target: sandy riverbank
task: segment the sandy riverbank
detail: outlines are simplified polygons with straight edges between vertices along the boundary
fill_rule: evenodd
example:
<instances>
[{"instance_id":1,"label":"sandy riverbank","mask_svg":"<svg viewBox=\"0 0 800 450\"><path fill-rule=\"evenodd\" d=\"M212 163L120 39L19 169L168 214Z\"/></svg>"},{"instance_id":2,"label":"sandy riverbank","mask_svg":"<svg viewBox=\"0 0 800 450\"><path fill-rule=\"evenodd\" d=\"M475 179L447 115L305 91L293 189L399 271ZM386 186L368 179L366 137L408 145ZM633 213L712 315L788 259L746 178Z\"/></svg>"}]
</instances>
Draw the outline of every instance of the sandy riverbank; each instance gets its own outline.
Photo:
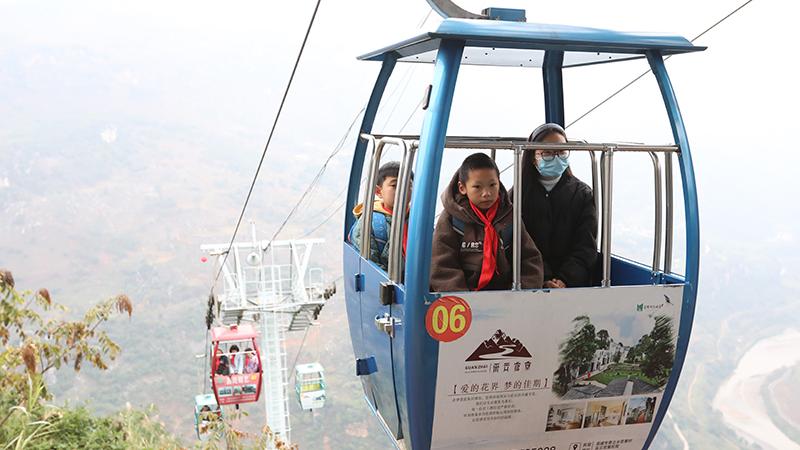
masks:
<instances>
[{"instance_id":1,"label":"sandy riverbank","mask_svg":"<svg viewBox=\"0 0 800 450\"><path fill-rule=\"evenodd\" d=\"M800 450L800 444L793 441L778 429L770 419L760 393L763 385L770 374L785 367L789 367L800 363L800 331L788 330L783 333L757 342L740 360L733 374L722 384L713 401L713 408L721 413L725 422L737 432L742 438L766 448L784 450Z\"/></svg>"}]
</instances>

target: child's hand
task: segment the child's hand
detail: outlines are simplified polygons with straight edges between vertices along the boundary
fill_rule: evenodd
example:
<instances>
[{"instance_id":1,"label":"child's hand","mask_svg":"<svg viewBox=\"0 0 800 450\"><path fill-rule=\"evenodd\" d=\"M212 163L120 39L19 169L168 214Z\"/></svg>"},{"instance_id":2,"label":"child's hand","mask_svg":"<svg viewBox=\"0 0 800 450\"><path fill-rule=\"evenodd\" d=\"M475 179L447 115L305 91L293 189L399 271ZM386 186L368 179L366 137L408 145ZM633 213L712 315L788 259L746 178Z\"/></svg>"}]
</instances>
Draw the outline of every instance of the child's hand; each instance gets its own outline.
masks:
<instances>
[{"instance_id":1,"label":"child's hand","mask_svg":"<svg viewBox=\"0 0 800 450\"><path fill-rule=\"evenodd\" d=\"M561 280L555 278L550 280L545 281L544 286L546 288L566 288L566 284Z\"/></svg>"}]
</instances>

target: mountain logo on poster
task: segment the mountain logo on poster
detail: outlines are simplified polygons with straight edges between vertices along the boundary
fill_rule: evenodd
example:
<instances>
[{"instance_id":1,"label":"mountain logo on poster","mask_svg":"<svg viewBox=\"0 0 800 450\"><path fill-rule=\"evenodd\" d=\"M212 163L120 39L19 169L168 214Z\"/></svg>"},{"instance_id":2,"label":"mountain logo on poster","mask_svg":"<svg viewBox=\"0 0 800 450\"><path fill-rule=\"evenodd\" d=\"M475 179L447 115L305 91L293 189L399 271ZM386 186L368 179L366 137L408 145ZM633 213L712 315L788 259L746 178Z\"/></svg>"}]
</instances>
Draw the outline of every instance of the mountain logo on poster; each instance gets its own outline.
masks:
<instances>
[{"instance_id":1,"label":"mountain logo on poster","mask_svg":"<svg viewBox=\"0 0 800 450\"><path fill-rule=\"evenodd\" d=\"M499 328L490 338L482 342L478 347L465 361L477 361L516 358L532 358L532 356L522 343L518 339L510 337Z\"/></svg>"}]
</instances>

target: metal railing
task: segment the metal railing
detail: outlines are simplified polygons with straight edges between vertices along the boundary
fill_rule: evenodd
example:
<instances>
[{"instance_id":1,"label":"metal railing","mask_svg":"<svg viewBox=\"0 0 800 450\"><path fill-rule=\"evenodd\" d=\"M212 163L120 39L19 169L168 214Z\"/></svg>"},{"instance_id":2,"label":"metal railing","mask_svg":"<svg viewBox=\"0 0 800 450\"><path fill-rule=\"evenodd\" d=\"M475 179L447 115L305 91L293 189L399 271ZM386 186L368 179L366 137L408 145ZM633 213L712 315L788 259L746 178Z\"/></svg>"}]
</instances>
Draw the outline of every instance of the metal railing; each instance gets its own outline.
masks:
<instances>
[{"instance_id":1,"label":"metal railing","mask_svg":"<svg viewBox=\"0 0 800 450\"><path fill-rule=\"evenodd\" d=\"M384 136L379 138L366 134L362 134L362 138L367 139L373 148L373 154L370 165L370 170L365 187L363 220L360 244L362 258L369 259L370 245L372 216L375 194L375 186L383 149L387 144L400 146L403 154L398 177L398 188L395 193L395 210L401 212L393 215L390 233L388 271L390 280L400 282L402 275L402 252L403 232L407 218L405 212L410 187L411 175L411 169L418 144L417 140L411 142L405 139L389 136Z\"/></svg>"},{"instance_id":2,"label":"metal railing","mask_svg":"<svg viewBox=\"0 0 800 450\"><path fill-rule=\"evenodd\" d=\"M455 149L457 148L491 150L514 150L518 147L524 150L560 150L583 151L604 151L611 147L617 152L646 152L669 153L680 153L677 145L650 145L630 143L588 143L584 142L552 143L529 142L527 138L517 137L485 137L463 136L447 136L445 143L445 148ZM387 138L399 139L413 143L419 141L419 135L407 135L369 134L363 133L361 137L368 140L379 140Z\"/></svg>"},{"instance_id":3,"label":"metal railing","mask_svg":"<svg viewBox=\"0 0 800 450\"><path fill-rule=\"evenodd\" d=\"M652 275L656 276L659 270L661 245L662 241L662 192L661 169L659 162L658 155L654 152L649 152L653 164L654 174L654 208L655 212L654 216L654 234L655 232L652 267Z\"/></svg>"},{"instance_id":4,"label":"metal railing","mask_svg":"<svg viewBox=\"0 0 800 450\"><path fill-rule=\"evenodd\" d=\"M666 193L666 225L664 265L664 273L671 273L673 244L673 201L674 197L673 184L673 177L672 156L671 152L664 155L665 159L665 165L666 183L665 187Z\"/></svg>"},{"instance_id":5,"label":"metal railing","mask_svg":"<svg viewBox=\"0 0 800 450\"><path fill-rule=\"evenodd\" d=\"M408 218L406 212L406 206L408 203L411 186L411 177L414 158L418 145L417 141L408 144L406 140L402 140L403 156L398 179L398 184L399 188L396 192L395 198L394 209L397 213L393 217L392 222L388 268L389 276L391 281L398 283L402 283L403 263L403 251L402 244L404 240L404 235L405 225Z\"/></svg>"},{"instance_id":6,"label":"metal railing","mask_svg":"<svg viewBox=\"0 0 800 450\"><path fill-rule=\"evenodd\" d=\"M381 140L377 142L375 137L368 135L362 135L363 138L367 139L369 144L372 144L372 158L370 162L370 170L368 174L365 189L363 204L364 209L363 214L363 221L361 229L360 249L362 258L369 259L370 248L369 246L370 242L372 214L375 192L375 180L379 167L382 151L385 144Z\"/></svg>"},{"instance_id":7,"label":"metal railing","mask_svg":"<svg viewBox=\"0 0 800 450\"><path fill-rule=\"evenodd\" d=\"M513 258L512 265L513 269L512 290L518 290L522 289L521 276L521 263L522 259L521 250L522 243L521 242L521 232L523 224L522 219L522 215L521 200L513 202L513 236L512 240L513 246L512 252ZM520 145L514 149L514 186L522 186L522 165L523 151ZM519 196L520 200L522 197L522 189L517 189L514 194Z\"/></svg>"},{"instance_id":8,"label":"metal railing","mask_svg":"<svg viewBox=\"0 0 800 450\"><path fill-rule=\"evenodd\" d=\"M591 160L593 194L596 208L601 213L600 230L600 252L602 256L602 274L601 287L611 286L611 254L613 186L613 164L614 154L620 152L647 153L652 161L654 177L654 235L652 273L654 282L660 270L662 241L662 235L665 235L664 246L663 271L669 274L671 270L673 231L673 191L672 154L681 152L677 145L650 145L626 143L590 143L584 142L550 143L530 142L525 138L506 137L448 136L444 148L489 150L494 160L497 150L514 150L514 186L522 186L522 158L524 150L576 151L589 153ZM403 156L398 182L400 189L396 192L395 205L406 205L410 188L410 175L419 141L419 135L364 134L360 136L371 143L374 150L364 198L365 214L362 230L371 230L371 214L374 201L374 186L383 148L387 144L402 146ZM393 217L390 242L389 277L394 282L402 282L402 234L407 219L406 214L399 214ZM519 188L515 193L513 208L513 290L521 290L521 262L522 192ZM662 173L658 153L664 153L666 178L666 208L662 203ZM361 232L361 256L369 258L369 243L370 233ZM666 232L662 234L662 209L666 212ZM601 152L598 183L598 167L596 153Z\"/></svg>"}]
</instances>

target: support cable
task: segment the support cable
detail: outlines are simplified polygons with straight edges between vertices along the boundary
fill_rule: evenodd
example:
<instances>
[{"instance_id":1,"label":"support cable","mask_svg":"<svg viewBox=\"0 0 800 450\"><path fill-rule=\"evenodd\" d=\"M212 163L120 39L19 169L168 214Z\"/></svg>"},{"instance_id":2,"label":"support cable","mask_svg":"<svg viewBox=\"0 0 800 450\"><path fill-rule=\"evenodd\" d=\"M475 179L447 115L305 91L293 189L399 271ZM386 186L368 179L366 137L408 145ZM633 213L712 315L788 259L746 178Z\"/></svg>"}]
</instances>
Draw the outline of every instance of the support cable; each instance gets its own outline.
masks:
<instances>
[{"instance_id":1,"label":"support cable","mask_svg":"<svg viewBox=\"0 0 800 450\"><path fill-rule=\"evenodd\" d=\"M565 129L575 124L607 102L651 72L652 70L648 69L636 77L596 105L588 110L570 123L566 125ZM748 0L742 4L696 36L690 41L693 43L698 39L722 23L754 0ZM674 55L668 55L665 59L665 61L672 57Z\"/></svg>"},{"instance_id":2,"label":"support cable","mask_svg":"<svg viewBox=\"0 0 800 450\"><path fill-rule=\"evenodd\" d=\"M316 231L333 218L336 214L340 212L343 207L346 200L341 200L342 196L346 193L347 185L339 194L338 193L333 204L337 204L337 200L339 200L338 205L324 220L309 231L302 235L301 239L310 235ZM401 134L405 129L418 110L424 100L422 99L406 120L399 132ZM362 182L366 179L365 177Z\"/></svg>"},{"instance_id":3,"label":"support cable","mask_svg":"<svg viewBox=\"0 0 800 450\"><path fill-rule=\"evenodd\" d=\"M334 157L340 153L358 119L359 119L366 109L366 104L358 111L351 121L346 130L332 151L328 156L302 195L279 228L278 232L273 236L273 240L283 228L291 217L296 213L303 202L310 199L318 186L329 164Z\"/></svg>"},{"instance_id":4,"label":"support cable","mask_svg":"<svg viewBox=\"0 0 800 450\"><path fill-rule=\"evenodd\" d=\"M297 363L310 330L311 326L307 326L305 330L303 338L294 359L288 380L288 383L291 384L292 379L294 376Z\"/></svg>"},{"instance_id":5,"label":"support cable","mask_svg":"<svg viewBox=\"0 0 800 450\"><path fill-rule=\"evenodd\" d=\"M355 124L359 116L366 110L364 106L359 112L353 120L344 135L335 149L328 157L314 178L305 191L275 232L267 244L267 246L264 251L268 251L274 241L289 221L297 211L308 194L313 188L319 182L332 158L336 156L343 147L347 137Z\"/></svg>"},{"instance_id":6,"label":"support cable","mask_svg":"<svg viewBox=\"0 0 800 450\"><path fill-rule=\"evenodd\" d=\"M358 118L366 109L366 103L354 118L343 136L332 153L328 157L306 190L270 239L265 250L269 250L273 241L274 241L294 215L311 190L318 184L332 158L341 150ZM402 79L409 75L405 84L401 81L395 88L390 97L400 90L400 94L397 101L398 105L410 83L414 71L408 70ZM422 99L414 109L401 128L400 133L404 130L418 110L424 99ZM431 15L429 11L419 24L417 28L421 28ZM346 190L346 188L337 196L337 200ZM332 214L324 221L326 222L334 215ZM394 112L394 107L390 113L389 118ZM322 224L314 228L315 232ZM343 205L336 208L338 212ZM360 140L360 135L355 138ZM306 236L311 233L307 233L303 236ZM399 88L402 84L402 89Z\"/></svg>"},{"instance_id":7,"label":"support cable","mask_svg":"<svg viewBox=\"0 0 800 450\"><path fill-rule=\"evenodd\" d=\"M617 90L606 98L582 114L576 119L565 126L565 130L584 118L615 97L629 87L652 71L648 69ZM693 43L698 39L725 21L753 1L754 0L748 0L742 4L696 36L690 41ZM501 170L501 174L505 172L513 166L513 163ZM665 58L665 61L674 55L669 55Z\"/></svg>"},{"instance_id":8,"label":"support cable","mask_svg":"<svg viewBox=\"0 0 800 450\"><path fill-rule=\"evenodd\" d=\"M204 367L202 371L203 381L203 394L207 393L207 384L210 377L210 368L208 360L209 351L208 344L209 330L207 330L206 333L204 348L203 347L204 355ZM205 371L207 368L209 371L209 376L205 376Z\"/></svg>"},{"instance_id":9,"label":"support cable","mask_svg":"<svg viewBox=\"0 0 800 450\"><path fill-rule=\"evenodd\" d=\"M319 8L321 0L317 0L316 4L299 51L293 68L282 98L266 143L250 186L244 203L222 263L215 277L214 285L218 279L232 247L244 216L267 152L283 109L285 103L302 56Z\"/></svg>"},{"instance_id":10,"label":"support cable","mask_svg":"<svg viewBox=\"0 0 800 450\"><path fill-rule=\"evenodd\" d=\"M299 347L296 353L290 374L288 380L289 385L292 379L295 375L295 370L300 356L304 347L305 342L310 330L311 326L306 328L303 338ZM343 279L343 275L334 280L334 284L339 281Z\"/></svg>"},{"instance_id":11,"label":"support cable","mask_svg":"<svg viewBox=\"0 0 800 450\"><path fill-rule=\"evenodd\" d=\"M349 126L332 153L328 157L323 165L311 183L270 241L274 240L291 218L309 193L317 186L330 160L340 152L357 120L366 109L366 103L353 119ZM414 68L407 70L400 81L389 96L389 98L395 97L399 89L399 95L397 95L395 104L389 114L384 127L386 127L403 97L413 77ZM400 134L404 130L416 112L422 104L425 99L422 99L400 129ZM421 29L431 16L432 10L429 10L425 17L421 20L417 27ZM337 195L337 199L346 190L346 186L345 189ZM360 140L360 135L355 138Z\"/></svg>"},{"instance_id":12,"label":"support cable","mask_svg":"<svg viewBox=\"0 0 800 450\"><path fill-rule=\"evenodd\" d=\"M315 232L329 221L335 216L339 214L341 210L344 206L344 201L342 201L324 220L302 236L301 239L303 239L307 237Z\"/></svg>"}]
</instances>

